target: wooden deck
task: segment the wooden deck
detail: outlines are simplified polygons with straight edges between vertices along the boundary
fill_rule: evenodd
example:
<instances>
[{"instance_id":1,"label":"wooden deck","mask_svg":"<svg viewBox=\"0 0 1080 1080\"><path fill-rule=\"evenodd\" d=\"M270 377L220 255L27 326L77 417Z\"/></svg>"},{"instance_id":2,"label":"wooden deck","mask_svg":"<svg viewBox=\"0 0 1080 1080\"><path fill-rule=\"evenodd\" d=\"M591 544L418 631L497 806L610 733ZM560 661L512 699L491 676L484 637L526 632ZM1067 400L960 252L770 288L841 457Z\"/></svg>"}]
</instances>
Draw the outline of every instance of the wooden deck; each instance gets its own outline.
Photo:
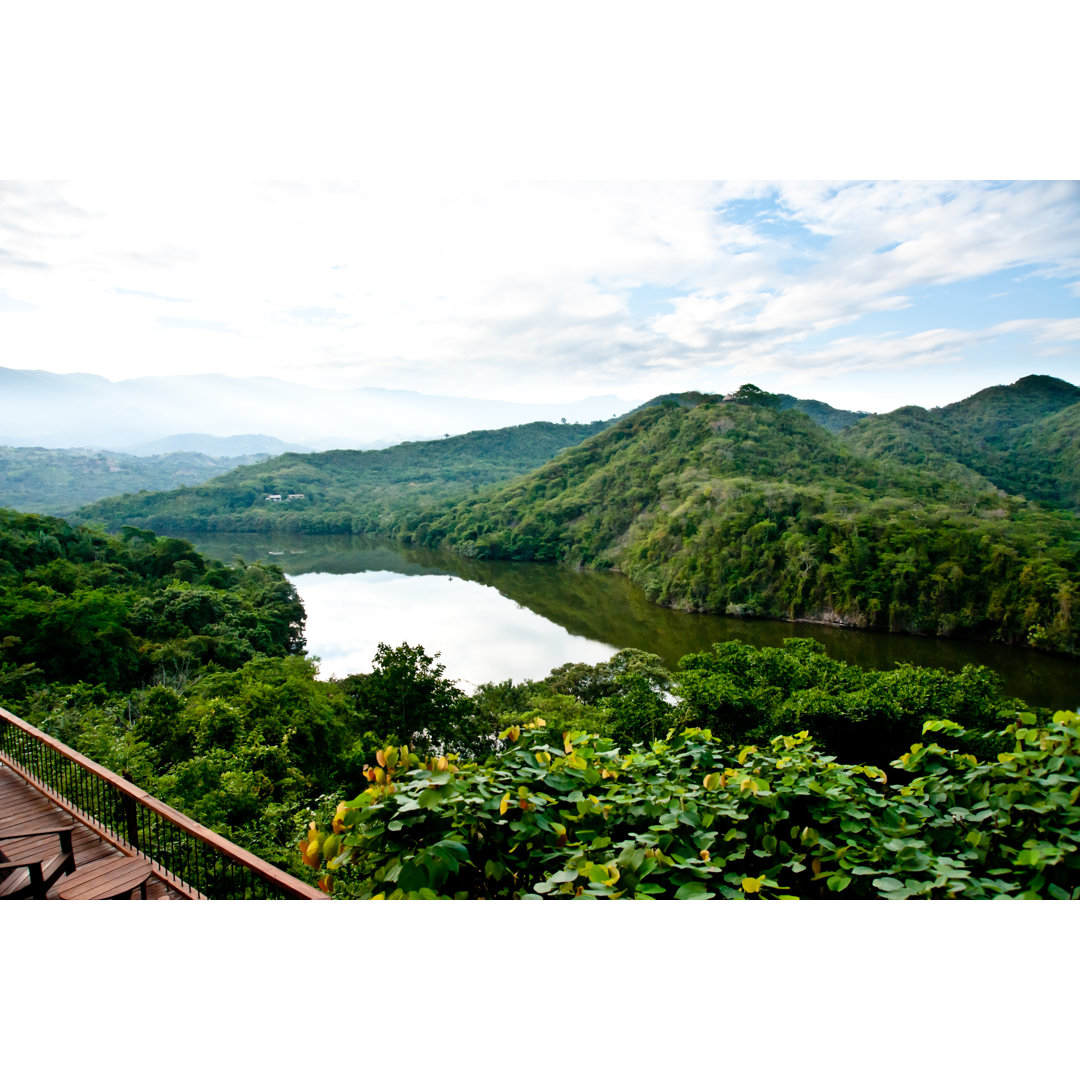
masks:
<instances>
[{"instance_id":1,"label":"wooden deck","mask_svg":"<svg viewBox=\"0 0 1080 1080\"><path fill-rule=\"evenodd\" d=\"M147 860L153 897L164 899L328 899L322 891L276 867L149 794L131 782L0 707L0 793L7 796L6 810L0 812L0 828L12 833L14 823L51 821L64 831L64 842L74 832L76 868L72 874L66 865L72 858L59 859L49 870L72 877L50 893L54 898L108 895L135 870L132 864L95 867L107 857L117 865L124 858ZM42 855L40 838L33 842L33 862ZM16 883L5 877L0 889L17 890ZM5 852L7 862L11 864L21 855ZM24 848L21 858L31 858ZM37 891L44 891L39 877Z\"/></svg>"},{"instance_id":2,"label":"wooden deck","mask_svg":"<svg viewBox=\"0 0 1080 1080\"><path fill-rule=\"evenodd\" d=\"M72 837L76 868L80 869L92 863L127 853L64 811L0 761L0 833L17 827L31 829L55 826L74 825ZM147 886L147 899L163 900L184 899L181 893L172 888L157 876L151 876ZM43 840L10 840L3 843L4 855L13 859L40 849ZM48 890L47 899L57 899L58 890L62 888L66 878L62 877ZM55 850L47 854L60 853L60 843L56 837L47 841ZM132 890L135 898L140 896L138 888Z\"/></svg>"}]
</instances>

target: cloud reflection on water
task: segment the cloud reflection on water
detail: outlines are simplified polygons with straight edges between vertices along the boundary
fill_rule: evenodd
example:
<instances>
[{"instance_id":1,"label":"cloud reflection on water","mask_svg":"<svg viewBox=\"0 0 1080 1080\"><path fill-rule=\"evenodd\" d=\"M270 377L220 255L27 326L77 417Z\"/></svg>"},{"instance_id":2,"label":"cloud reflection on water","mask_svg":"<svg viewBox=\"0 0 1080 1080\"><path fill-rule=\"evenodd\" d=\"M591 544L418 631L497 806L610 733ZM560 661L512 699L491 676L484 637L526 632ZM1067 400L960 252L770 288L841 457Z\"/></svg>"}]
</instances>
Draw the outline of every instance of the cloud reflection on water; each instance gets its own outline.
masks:
<instances>
[{"instance_id":1,"label":"cloud reflection on water","mask_svg":"<svg viewBox=\"0 0 1080 1080\"><path fill-rule=\"evenodd\" d=\"M455 578L430 575L409 576L383 571L350 574L310 573L290 576L306 609L308 653L319 658L322 679L369 671L379 642L394 646L405 642L423 647L430 656L440 652L446 675L468 692L481 682L541 678L554 667L567 662L598 663L613 656L615 647L574 635L484 585Z\"/></svg>"}]
</instances>

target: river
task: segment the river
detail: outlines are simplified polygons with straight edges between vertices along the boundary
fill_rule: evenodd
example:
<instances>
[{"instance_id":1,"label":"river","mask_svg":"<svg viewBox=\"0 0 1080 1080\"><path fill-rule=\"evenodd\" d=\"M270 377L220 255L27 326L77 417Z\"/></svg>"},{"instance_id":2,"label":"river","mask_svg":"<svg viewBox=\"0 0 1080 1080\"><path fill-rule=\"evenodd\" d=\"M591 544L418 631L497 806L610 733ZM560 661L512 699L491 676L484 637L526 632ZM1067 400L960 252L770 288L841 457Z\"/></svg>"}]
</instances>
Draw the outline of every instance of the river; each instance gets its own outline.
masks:
<instances>
[{"instance_id":1,"label":"river","mask_svg":"<svg viewBox=\"0 0 1080 1080\"><path fill-rule=\"evenodd\" d=\"M1032 704L1072 709L1080 705L1080 661L1029 650L978 642L884 634L760 619L751 620L678 612L649 603L638 589L619 574L600 572L579 572L560 566L468 560L443 552L377 542L360 537L203 533L186 537L205 554L223 560L267 561L280 566L297 589L307 612L307 643L324 679L369 670L378 643L421 645L431 656L438 652L446 674L467 691L483 682L540 678L563 662L599 662L628 646L658 654L672 667L686 653L708 650L713 642L740 639L757 646L779 645L785 637L807 637L822 642L831 656L868 668L886 669L900 662L958 670L966 663L987 665L1002 675L1006 691Z\"/></svg>"}]
</instances>

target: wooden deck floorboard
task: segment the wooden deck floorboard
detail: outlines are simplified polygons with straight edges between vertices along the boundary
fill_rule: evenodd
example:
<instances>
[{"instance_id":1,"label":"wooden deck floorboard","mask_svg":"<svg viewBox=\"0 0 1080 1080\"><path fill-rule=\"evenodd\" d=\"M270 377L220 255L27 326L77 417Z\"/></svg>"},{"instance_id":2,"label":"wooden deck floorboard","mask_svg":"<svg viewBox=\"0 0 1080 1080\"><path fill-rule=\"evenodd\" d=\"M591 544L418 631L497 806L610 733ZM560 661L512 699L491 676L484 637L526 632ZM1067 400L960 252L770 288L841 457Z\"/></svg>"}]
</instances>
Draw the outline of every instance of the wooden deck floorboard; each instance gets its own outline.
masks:
<instances>
[{"instance_id":1,"label":"wooden deck floorboard","mask_svg":"<svg viewBox=\"0 0 1080 1080\"><path fill-rule=\"evenodd\" d=\"M114 856L123 850L110 843L53 803L4 764L0 762L0 833L16 828L44 828L53 825L75 825L72 836L76 867L81 868L100 860ZM46 856L60 852L60 844L58 838L11 840L1 843L7 858L17 858L24 854L43 852ZM153 876L147 886L147 899L183 899L182 895ZM55 898L57 885L48 892L49 898Z\"/></svg>"}]
</instances>

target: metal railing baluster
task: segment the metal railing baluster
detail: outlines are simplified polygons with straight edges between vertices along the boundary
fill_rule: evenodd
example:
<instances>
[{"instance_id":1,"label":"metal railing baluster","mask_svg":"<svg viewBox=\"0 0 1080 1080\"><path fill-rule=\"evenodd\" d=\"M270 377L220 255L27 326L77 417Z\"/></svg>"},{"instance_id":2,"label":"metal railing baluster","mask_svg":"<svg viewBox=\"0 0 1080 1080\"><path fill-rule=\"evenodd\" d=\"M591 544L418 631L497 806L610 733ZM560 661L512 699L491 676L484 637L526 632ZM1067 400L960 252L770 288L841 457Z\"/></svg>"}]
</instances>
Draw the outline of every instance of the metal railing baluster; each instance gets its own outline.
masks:
<instances>
[{"instance_id":1,"label":"metal railing baluster","mask_svg":"<svg viewBox=\"0 0 1080 1080\"><path fill-rule=\"evenodd\" d=\"M0 756L56 804L64 806L88 827L114 842L124 851L141 853L153 863L160 879L175 882L181 893L220 898L278 898L323 899L323 893L226 840L128 782L0 707Z\"/></svg>"}]
</instances>

